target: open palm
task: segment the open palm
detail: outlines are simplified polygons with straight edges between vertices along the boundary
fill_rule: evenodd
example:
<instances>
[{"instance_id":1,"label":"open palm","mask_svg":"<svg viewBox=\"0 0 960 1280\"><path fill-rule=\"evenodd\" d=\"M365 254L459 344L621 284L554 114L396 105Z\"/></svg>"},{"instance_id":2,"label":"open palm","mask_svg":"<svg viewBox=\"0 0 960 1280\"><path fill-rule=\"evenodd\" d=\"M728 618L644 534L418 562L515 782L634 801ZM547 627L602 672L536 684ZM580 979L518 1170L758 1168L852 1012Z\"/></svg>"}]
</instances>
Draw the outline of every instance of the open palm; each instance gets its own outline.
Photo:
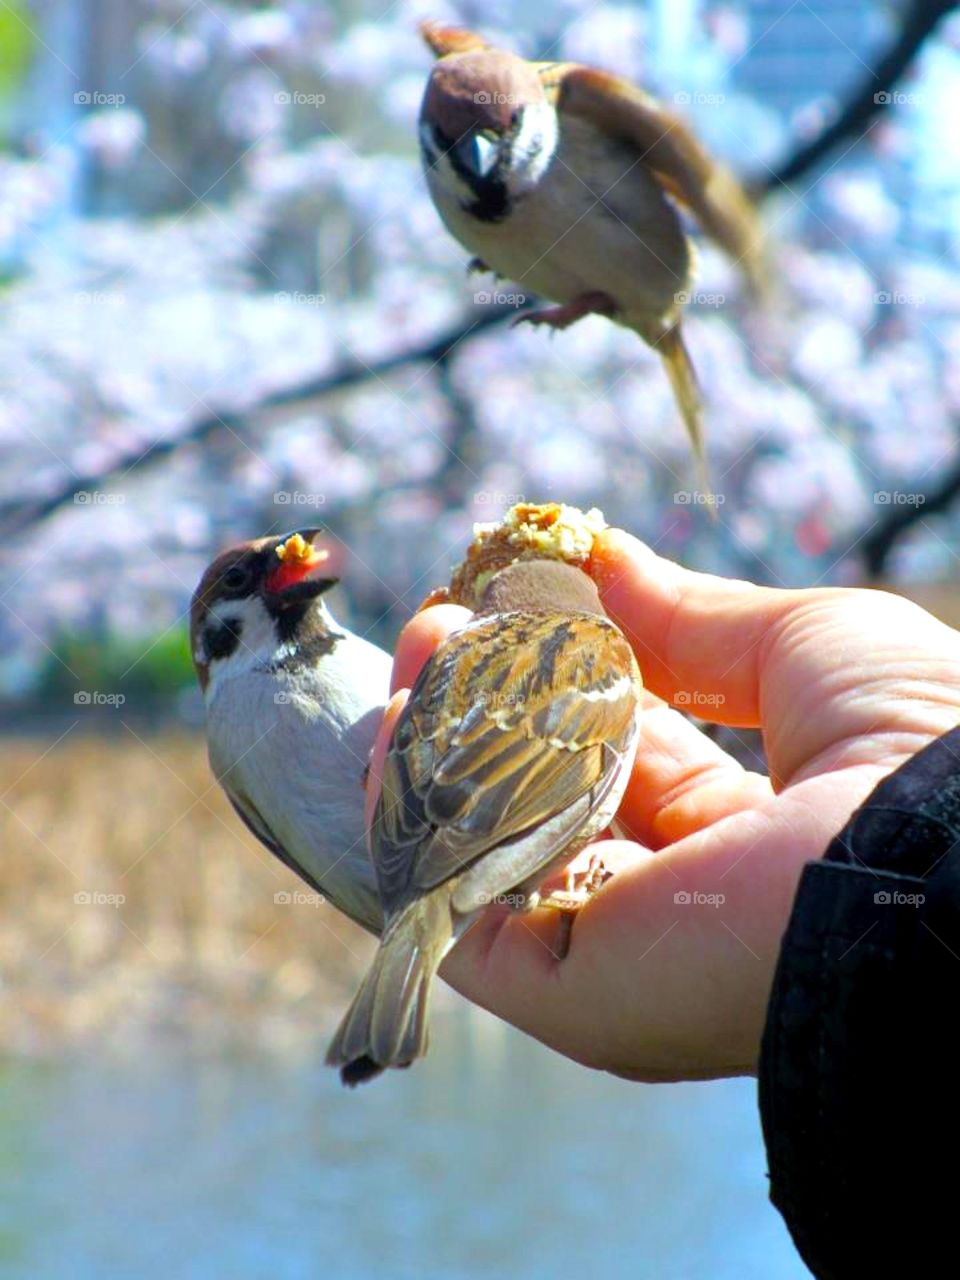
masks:
<instances>
[{"instance_id":1,"label":"open palm","mask_svg":"<svg viewBox=\"0 0 960 1280\"><path fill-rule=\"evenodd\" d=\"M573 1059L629 1077L650 1080L706 1077L754 1071L774 966L802 866L823 854L830 840L879 781L927 743L960 723L960 635L915 605L889 593L843 589L776 590L685 571L619 530L609 530L597 543L591 568L605 606L633 644L646 687L641 740L618 824L629 839L605 840L599 850L614 875L576 918L569 954L559 961L554 951L557 918L544 910L521 916L491 907L445 960L442 975L467 996ZM462 608L441 605L416 615L398 645L393 684L406 690L432 649L468 616ZM746 771L672 705L721 724L763 730L770 776ZM400 692L391 707L380 746L403 699Z\"/></svg>"}]
</instances>

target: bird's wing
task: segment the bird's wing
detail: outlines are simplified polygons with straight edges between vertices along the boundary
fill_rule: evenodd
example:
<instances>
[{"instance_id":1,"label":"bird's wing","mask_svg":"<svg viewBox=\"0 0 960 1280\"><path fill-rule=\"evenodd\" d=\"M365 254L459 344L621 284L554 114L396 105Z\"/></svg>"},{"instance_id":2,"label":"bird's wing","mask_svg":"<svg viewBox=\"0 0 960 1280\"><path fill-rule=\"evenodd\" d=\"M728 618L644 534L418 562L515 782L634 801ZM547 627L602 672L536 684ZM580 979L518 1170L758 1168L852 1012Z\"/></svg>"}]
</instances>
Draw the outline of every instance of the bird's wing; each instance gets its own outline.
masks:
<instances>
[{"instance_id":1,"label":"bird's wing","mask_svg":"<svg viewBox=\"0 0 960 1280\"><path fill-rule=\"evenodd\" d=\"M232 806L248 830L273 854L282 862L322 895L324 890L318 881L299 863L290 855L273 835L268 825L256 807L246 794L233 789L225 791Z\"/></svg>"},{"instance_id":2,"label":"bird's wing","mask_svg":"<svg viewBox=\"0 0 960 1280\"><path fill-rule=\"evenodd\" d=\"M534 874L567 845L601 805L628 752L634 738L640 683L633 656L623 636L609 620L582 614L565 618L547 614L520 612L476 623L447 641L426 665L399 720L384 768L383 788L374 818L371 845L385 912L388 916L418 894L467 869L478 858L555 819L546 838L519 851L520 870L502 891ZM447 710L451 690L462 713L454 721Z\"/></svg>"},{"instance_id":3,"label":"bird's wing","mask_svg":"<svg viewBox=\"0 0 960 1280\"><path fill-rule=\"evenodd\" d=\"M450 27L434 22L426 21L421 24L419 29L425 41L438 58L451 54L477 51L490 46L477 34L462 28Z\"/></svg>"},{"instance_id":4,"label":"bird's wing","mask_svg":"<svg viewBox=\"0 0 960 1280\"><path fill-rule=\"evenodd\" d=\"M707 153L687 125L648 94L628 81L602 71L573 64L544 64L538 68L547 93L558 109L588 121L607 134L620 139L638 151L642 160L656 175L670 195L691 211L702 227L737 264L754 290L760 292L764 287L763 235L756 209L734 175Z\"/></svg>"}]
</instances>

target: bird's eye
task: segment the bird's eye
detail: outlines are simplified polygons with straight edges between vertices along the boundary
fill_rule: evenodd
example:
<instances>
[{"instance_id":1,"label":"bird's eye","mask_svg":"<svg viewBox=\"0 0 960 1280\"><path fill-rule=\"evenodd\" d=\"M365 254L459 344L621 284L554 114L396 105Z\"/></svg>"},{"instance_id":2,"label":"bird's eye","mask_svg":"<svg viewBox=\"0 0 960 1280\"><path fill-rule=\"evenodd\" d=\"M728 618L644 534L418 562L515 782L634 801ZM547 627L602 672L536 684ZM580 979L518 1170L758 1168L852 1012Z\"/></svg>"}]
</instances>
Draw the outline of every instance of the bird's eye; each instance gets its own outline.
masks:
<instances>
[{"instance_id":1,"label":"bird's eye","mask_svg":"<svg viewBox=\"0 0 960 1280\"><path fill-rule=\"evenodd\" d=\"M225 588L230 591L236 591L245 587L249 584L251 576L249 568L242 565L235 565L224 573L222 583Z\"/></svg>"}]
</instances>

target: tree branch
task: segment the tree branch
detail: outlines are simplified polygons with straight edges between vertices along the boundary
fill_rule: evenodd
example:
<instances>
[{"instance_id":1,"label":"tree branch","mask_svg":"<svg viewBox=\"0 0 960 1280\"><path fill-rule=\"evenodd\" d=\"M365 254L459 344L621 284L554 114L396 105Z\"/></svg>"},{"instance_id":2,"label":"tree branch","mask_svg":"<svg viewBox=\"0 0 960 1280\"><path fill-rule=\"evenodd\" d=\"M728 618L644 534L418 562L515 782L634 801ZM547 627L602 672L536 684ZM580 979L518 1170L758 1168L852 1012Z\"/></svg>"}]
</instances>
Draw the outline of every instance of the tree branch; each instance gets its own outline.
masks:
<instances>
[{"instance_id":1,"label":"tree branch","mask_svg":"<svg viewBox=\"0 0 960 1280\"><path fill-rule=\"evenodd\" d=\"M927 517L948 510L960 493L960 460L956 460L945 474L939 485L927 493L915 496L922 497L922 501L901 505L892 505L889 511L858 544L865 564L868 580L875 581L885 577L889 558L897 542L913 526Z\"/></svg>"},{"instance_id":2,"label":"tree branch","mask_svg":"<svg viewBox=\"0 0 960 1280\"><path fill-rule=\"evenodd\" d=\"M458 347L479 334L501 325L517 313L513 306L478 308L473 317L420 346L403 351L368 364L355 360L345 362L332 373L276 392L244 411L214 411L184 427L182 431L154 442L145 449L138 447L118 454L105 469L72 478L49 494L8 502L0 506L0 537L23 533L74 501L78 493L96 491L106 487L114 477L142 471L186 446L201 443L225 428L239 433L244 421L267 412L289 409L313 400L321 399L374 378L383 378L410 364L424 362L445 367Z\"/></svg>"},{"instance_id":3,"label":"tree branch","mask_svg":"<svg viewBox=\"0 0 960 1280\"><path fill-rule=\"evenodd\" d=\"M754 191L759 196L772 194L796 181L818 165L838 146L849 139L857 139L867 132L874 117L892 106L889 101L876 99L897 85L943 17L957 6L957 0L913 0L906 10L896 39L872 72L866 76L852 93L835 121L814 139L797 149L777 171L755 183Z\"/></svg>"}]
</instances>

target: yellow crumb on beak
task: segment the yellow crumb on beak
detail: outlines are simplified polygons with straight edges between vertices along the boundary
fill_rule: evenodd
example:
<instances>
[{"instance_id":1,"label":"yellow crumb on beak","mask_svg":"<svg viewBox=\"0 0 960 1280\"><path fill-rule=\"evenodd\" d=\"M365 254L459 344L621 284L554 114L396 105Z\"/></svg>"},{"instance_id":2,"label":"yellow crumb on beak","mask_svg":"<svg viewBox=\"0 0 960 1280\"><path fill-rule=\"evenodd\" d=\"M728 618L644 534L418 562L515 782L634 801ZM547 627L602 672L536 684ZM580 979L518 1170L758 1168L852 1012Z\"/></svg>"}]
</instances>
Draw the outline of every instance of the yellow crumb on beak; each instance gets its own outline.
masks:
<instances>
[{"instance_id":1,"label":"yellow crumb on beak","mask_svg":"<svg viewBox=\"0 0 960 1280\"><path fill-rule=\"evenodd\" d=\"M276 551L278 559L292 567L297 564L306 564L313 565L321 562L329 557L329 551L317 549L304 539L300 533L294 533L283 543L277 546Z\"/></svg>"}]
</instances>

